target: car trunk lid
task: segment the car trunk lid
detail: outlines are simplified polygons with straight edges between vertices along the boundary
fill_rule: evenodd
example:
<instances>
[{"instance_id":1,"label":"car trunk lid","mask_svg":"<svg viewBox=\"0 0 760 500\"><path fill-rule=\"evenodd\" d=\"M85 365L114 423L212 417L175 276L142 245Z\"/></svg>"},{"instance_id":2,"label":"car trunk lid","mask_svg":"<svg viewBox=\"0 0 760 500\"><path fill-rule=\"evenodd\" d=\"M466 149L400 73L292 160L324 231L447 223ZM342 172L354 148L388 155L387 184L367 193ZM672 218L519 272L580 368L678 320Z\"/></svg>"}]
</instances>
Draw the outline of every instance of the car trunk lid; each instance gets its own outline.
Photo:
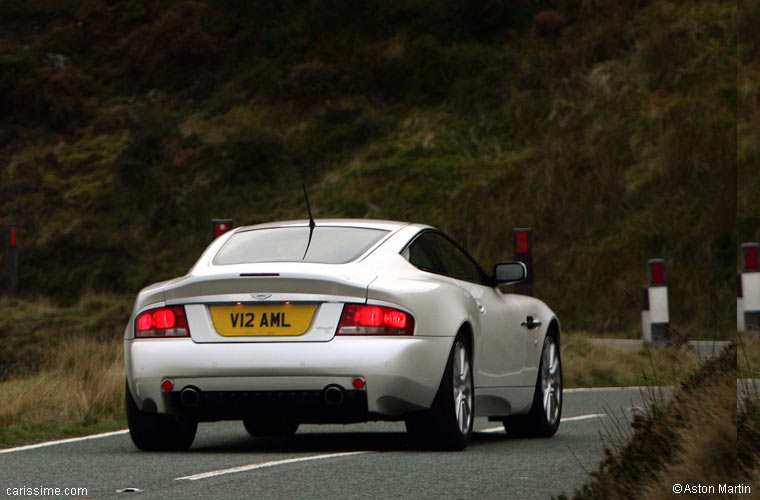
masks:
<instances>
[{"instance_id":1,"label":"car trunk lid","mask_svg":"<svg viewBox=\"0 0 760 500\"><path fill-rule=\"evenodd\" d=\"M336 265L305 263L279 263L224 266L225 273L197 273L170 281L164 286L163 293L167 305L185 305L192 339L197 342L288 342L329 341L335 333L344 303L366 303L367 286L376 278L376 274L357 264Z\"/></svg>"}]
</instances>

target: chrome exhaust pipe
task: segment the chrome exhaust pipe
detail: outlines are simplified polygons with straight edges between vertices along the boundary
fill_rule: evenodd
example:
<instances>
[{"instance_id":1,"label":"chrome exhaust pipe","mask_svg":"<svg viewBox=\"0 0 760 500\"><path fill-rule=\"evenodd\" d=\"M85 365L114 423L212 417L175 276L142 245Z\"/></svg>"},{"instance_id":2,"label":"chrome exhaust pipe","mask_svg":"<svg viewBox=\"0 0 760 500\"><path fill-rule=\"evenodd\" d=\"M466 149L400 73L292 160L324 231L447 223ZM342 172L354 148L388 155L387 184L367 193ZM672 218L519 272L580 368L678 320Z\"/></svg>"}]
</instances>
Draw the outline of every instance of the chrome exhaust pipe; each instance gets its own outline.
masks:
<instances>
[{"instance_id":1,"label":"chrome exhaust pipe","mask_svg":"<svg viewBox=\"0 0 760 500\"><path fill-rule=\"evenodd\" d=\"M336 385L332 385L324 388L324 399L327 404L333 406L337 406L343 403L344 399L344 391L342 387Z\"/></svg>"},{"instance_id":2,"label":"chrome exhaust pipe","mask_svg":"<svg viewBox=\"0 0 760 500\"><path fill-rule=\"evenodd\" d=\"M199 390L194 387L186 387L181 391L180 396L180 400L185 406L190 408L198 406L200 402L200 394Z\"/></svg>"}]
</instances>

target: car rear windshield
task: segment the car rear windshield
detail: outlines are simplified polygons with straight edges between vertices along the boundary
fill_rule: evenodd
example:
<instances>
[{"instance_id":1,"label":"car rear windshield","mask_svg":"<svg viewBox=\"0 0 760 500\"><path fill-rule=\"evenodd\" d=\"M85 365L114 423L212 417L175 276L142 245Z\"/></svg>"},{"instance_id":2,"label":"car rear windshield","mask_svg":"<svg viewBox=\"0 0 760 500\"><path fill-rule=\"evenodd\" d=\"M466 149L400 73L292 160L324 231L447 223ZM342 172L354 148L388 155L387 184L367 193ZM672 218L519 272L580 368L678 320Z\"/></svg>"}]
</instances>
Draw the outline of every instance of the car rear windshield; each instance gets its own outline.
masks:
<instances>
[{"instance_id":1,"label":"car rear windshield","mask_svg":"<svg viewBox=\"0 0 760 500\"><path fill-rule=\"evenodd\" d=\"M298 261L334 264L346 263L356 259L389 232L385 230L350 227L322 227L316 226L309 242L310 227L290 227L261 229L245 231L233 234L215 256L213 263L217 265L226 265L246 263L273 262L294 262Z\"/></svg>"}]
</instances>

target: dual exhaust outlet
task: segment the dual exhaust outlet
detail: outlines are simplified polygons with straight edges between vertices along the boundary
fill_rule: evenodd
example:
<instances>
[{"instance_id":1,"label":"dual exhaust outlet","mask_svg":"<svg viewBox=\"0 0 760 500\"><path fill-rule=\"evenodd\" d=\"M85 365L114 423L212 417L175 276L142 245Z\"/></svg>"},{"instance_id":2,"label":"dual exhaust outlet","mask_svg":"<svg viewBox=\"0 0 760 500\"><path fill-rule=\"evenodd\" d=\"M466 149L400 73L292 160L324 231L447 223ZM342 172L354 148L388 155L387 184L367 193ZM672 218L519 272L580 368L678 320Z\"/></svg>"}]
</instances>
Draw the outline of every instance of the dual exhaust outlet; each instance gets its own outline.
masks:
<instances>
[{"instance_id":1,"label":"dual exhaust outlet","mask_svg":"<svg viewBox=\"0 0 760 500\"><path fill-rule=\"evenodd\" d=\"M200 402L200 392L197 388L193 387L186 387L181 391L180 396L180 400L184 406L189 408L193 408L198 406Z\"/></svg>"},{"instance_id":2,"label":"dual exhaust outlet","mask_svg":"<svg viewBox=\"0 0 760 500\"><path fill-rule=\"evenodd\" d=\"M328 385L323 391L323 398L326 403L331 406L339 406L344 402L345 396L345 391L340 385ZM191 386L189 387L185 387L180 393L180 400L183 405L188 408L195 408L200 404L201 398L200 391L196 388Z\"/></svg>"}]
</instances>

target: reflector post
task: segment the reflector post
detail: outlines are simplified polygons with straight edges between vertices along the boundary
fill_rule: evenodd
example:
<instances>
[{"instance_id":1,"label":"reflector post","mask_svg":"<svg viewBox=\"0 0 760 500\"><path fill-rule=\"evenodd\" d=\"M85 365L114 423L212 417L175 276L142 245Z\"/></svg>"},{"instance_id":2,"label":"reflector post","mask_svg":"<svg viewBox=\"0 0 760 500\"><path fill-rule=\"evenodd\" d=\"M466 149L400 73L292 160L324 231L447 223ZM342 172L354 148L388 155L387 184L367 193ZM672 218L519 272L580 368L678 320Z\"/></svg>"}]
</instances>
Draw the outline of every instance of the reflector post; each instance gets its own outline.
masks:
<instances>
[{"instance_id":1,"label":"reflector post","mask_svg":"<svg viewBox=\"0 0 760 500\"><path fill-rule=\"evenodd\" d=\"M741 268L740 281L737 286L739 293L737 299L737 330L744 331L760 330L760 245L756 242L746 242L741 245Z\"/></svg>"},{"instance_id":2,"label":"reflector post","mask_svg":"<svg viewBox=\"0 0 760 500\"><path fill-rule=\"evenodd\" d=\"M212 240L217 238L223 234L227 232L233 228L233 219L211 219L212 229Z\"/></svg>"},{"instance_id":3,"label":"reflector post","mask_svg":"<svg viewBox=\"0 0 760 500\"><path fill-rule=\"evenodd\" d=\"M663 258L654 258L647 262L648 285L643 290L641 319L642 317L642 335L644 342L668 343L670 339L668 292L666 274L666 264Z\"/></svg>"},{"instance_id":4,"label":"reflector post","mask_svg":"<svg viewBox=\"0 0 760 500\"><path fill-rule=\"evenodd\" d=\"M760 245L756 242L750 242L742 244L742 272L756 272L760 271L758 263L758 256Z\"/></svg>"},{"instance_id":5,"label":"reflector post","mask_svg":"<svg viewBox=\"0 0 760 500\"><path fill-rule=\"evenodd\" d=\"M648 260L648 278L649 286L666 286L666 271L665 260L661 258L657 258Z\"/></svg>"},{"instance_id":6,"label":"reflector post","mask_svg":"<svg viewBox=\"0 0 760 500\"><path fill-rule=\"evenodd\" d=\"M530 253L529 231L516 231L515 234L515 253L522 254Z\"/></svg>"},{"instance_id":7,"label":"reflector post","mask_svg":"<svg viewBox=\"0 0 760 500\"><path fill-rule=\"evenodd\" d=\"M527 273L526 279L515 284L514 289L515 293L531 296L533 296L533 277L532 254L532 228L513 228L514 254L514 260L524 263L526 267Z\"/></svg>"},{"instance_id":8,"label":"reflector post","mask_svg":"<svg viewBox=\"0 0 760 500\"><path fill-rule=\"evenodd\" d=\"M738 273L737 276L736 288L737 290L737 332L745 332L746 330L744 309L743 290L743 273Z\"/></svg>"}]
</instances>

